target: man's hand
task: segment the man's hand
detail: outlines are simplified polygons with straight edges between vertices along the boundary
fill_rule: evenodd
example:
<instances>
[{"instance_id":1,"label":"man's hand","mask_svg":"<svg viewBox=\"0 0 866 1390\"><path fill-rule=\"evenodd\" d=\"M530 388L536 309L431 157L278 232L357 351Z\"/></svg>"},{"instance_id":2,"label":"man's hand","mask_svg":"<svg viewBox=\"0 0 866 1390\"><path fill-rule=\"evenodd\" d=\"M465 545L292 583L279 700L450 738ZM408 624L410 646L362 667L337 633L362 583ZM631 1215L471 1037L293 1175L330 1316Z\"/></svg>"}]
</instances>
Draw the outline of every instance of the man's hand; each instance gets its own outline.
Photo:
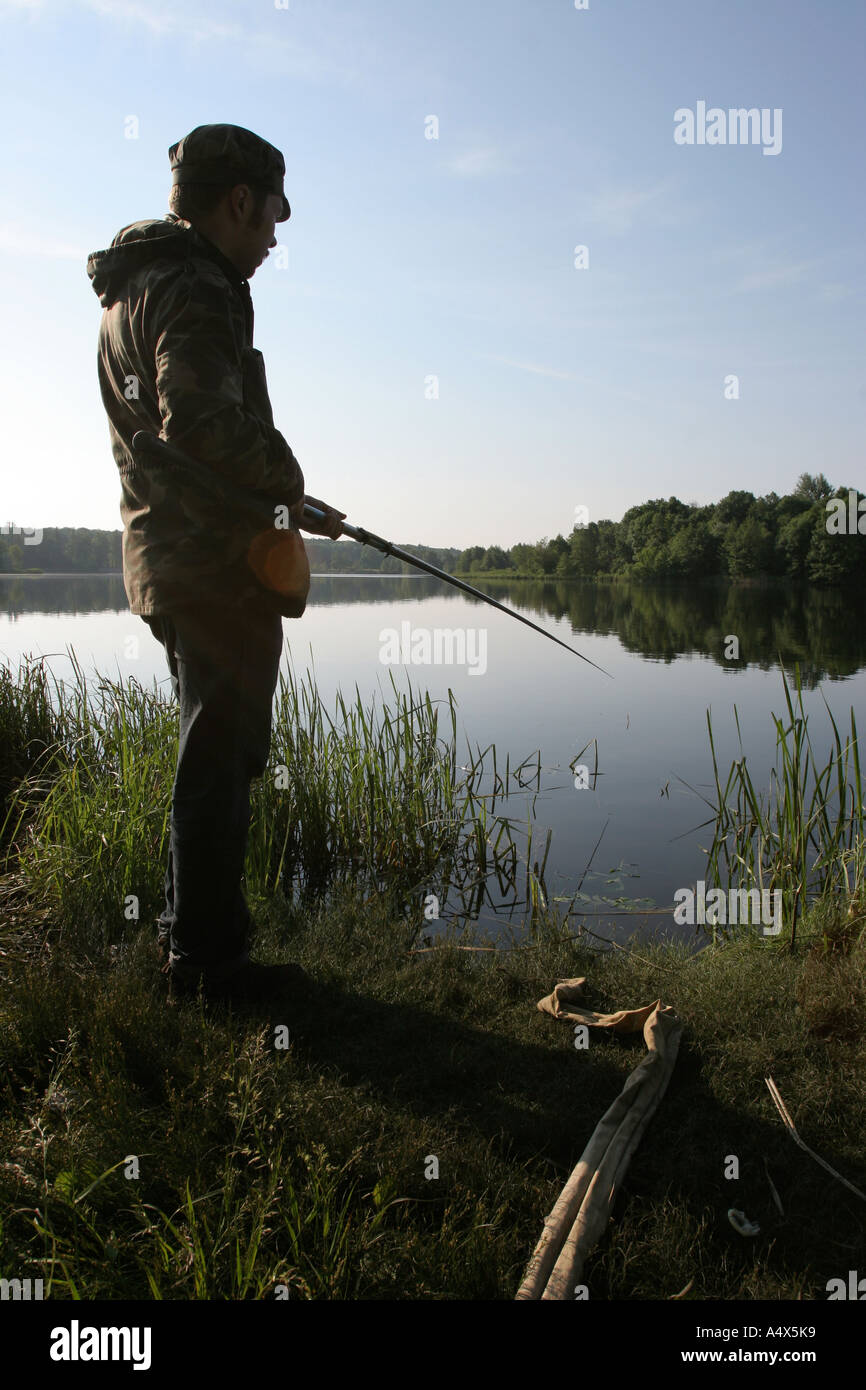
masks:
<instances>
[{"instance_id":1,"label":"man's hand","mask_svg":"<svg viewBox=\"0 0 866 1390\"><path fill-rule=\"evenodd\" d=\"M298 526L310 534L324 536L336 540L343 534L341 522L345 519L347 514L312 496L307 495L291 508L291 514ZM303 518L303 508L308 504L326 513L323 521L315 521Z\"/></svg>"}]
</instances>

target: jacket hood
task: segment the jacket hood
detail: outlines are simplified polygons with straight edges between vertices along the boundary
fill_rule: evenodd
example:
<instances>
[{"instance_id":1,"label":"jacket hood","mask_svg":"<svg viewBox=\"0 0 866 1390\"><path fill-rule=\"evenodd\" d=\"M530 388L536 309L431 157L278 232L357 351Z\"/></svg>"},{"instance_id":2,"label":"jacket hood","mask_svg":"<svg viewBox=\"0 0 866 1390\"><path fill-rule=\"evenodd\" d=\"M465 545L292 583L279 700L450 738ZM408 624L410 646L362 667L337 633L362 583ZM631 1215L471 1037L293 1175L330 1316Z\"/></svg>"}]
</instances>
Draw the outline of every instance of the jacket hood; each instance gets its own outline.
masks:
<instances>
[{"instance_id":1,"label":"jacket hood","mask_svg":"<svg viewBox=\"0 0 866 1390\"><path fill-rule=\"evenodd\" d=\"M220 250L189 225L171 213L164 218L139 221L120 230L113 239L109 248L91 253L87 261L87 274L103 308L109 308L122 295L127 279L143 267L154 262L186 260L193 256L205 255L217 261L234 284L242 284L242 277Z\"/></svg>"}]
</instances>

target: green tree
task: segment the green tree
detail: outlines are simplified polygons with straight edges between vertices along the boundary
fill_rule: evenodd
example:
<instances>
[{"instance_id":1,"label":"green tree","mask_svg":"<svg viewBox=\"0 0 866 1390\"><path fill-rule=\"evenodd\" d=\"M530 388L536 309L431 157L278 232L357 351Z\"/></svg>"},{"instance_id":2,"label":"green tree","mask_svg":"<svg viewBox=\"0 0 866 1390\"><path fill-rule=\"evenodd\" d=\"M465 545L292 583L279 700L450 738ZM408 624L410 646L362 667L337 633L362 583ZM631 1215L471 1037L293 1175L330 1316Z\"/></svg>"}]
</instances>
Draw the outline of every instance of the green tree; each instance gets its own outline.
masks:
<instances>
[{"instance_id":1,"label":"green tree","mask_svg":"<svg viewBox=\"0 0 866 1390\"><path fill-rule=\"evenodd\" d=\"M783 517L778 528L775 546L778 572L785 574L793 578L805 578L806 560L815 528L822 526L824 517L823 508L817 505L813 507L806 505L806 509Z\"/></svg>"},{"instance_id":2,"label":"green tree","mask_svg":"<svg viewBox=\"0 0 866 1390\"><path fill-rule=\"evenodd\" d=\"M558 572L586 578L594 576L597 570L599 529L598 523L592 522L585 526L574 530L570 538L568 555L561 558L558 567Z\"/></svg>"},{"instance_id":3,"label":"green tree","mask_svg":"<svg viewBox=\"0 0 866 1390\"><path fill-rule=\"evenodd\" d=\"M831 497L834 492L833 486L828 480L823 473L812 475L805 471L799 476L794 491L794 495L805 499L811 502L824 501Z\"/></svg>"},{"instance_id":4,"label":"green tree","mask_svg":"<svg viewBox=\"0 0 866 1390\"><path fill-rule=\"evenodd\" d=\"M746 577L766 572L772 556L772 539L767 528L755 516L748 516L741 524L733 521L727 527L723 544L723 552L727 560L729 574L733 577Z\"/></svg>"},{"instance_id":5,"label":"green tree","mask_svg":"<svg viewBox=\"0 0 866 1390\"><path fill-rule=\"evenodd\" d=\"M713 529L719 532L726 532L731 523L740 523L744 521L755 502L754 494L748 491L738 490L729 493L715 506L713 517Z\"/></svg>"},{"instance_id":6,"label":"green tree","mask_svg":"<svg viewBox=\"0 0 866 1390\"><path fill-rule=\"evenodd\" d=\"M539 573L537 558L536 547L530 544L518 543L511 547L509 554L512 565L518 572L528 574Z\"/></svg>"},{"instance_id":7,"label":"green tree","mask_svg":"<svg viewBox=\"0 0 866 1390\"><path fill-rule=\"evenodd\" d=\"M811 582L822 585L844 585L862 581L866 576L866 535L859 534L859 530L837 533L827 530L828 514L825 503L820 508L820 521L814 525L806 559L806 576ZM834 495L844 500L847 509L849 489L837 488ZM854 489L850 489L860 502L860 494Z\"/></svg>"},{"instance_id":8,"label":"green tree","mask_svg":"<svg viewBox=\"0 0 866 1390\"><path fill-rule=\"evenodd\" d=\"M595 572L599 574L609 574L613 572L616 558L616 539L617 527L615 522L608 520L603 520L598 523L597 532L596 567Z\"/></svg>"},{"instance_id":9,"label":"green tree","mask_svg":"<svg viewBox=\"0 0 866 1390\"><path fill-rule=\"evenodd\" d=\"M467 573L477 568L485 553L485 548L481 546L472 546L462 551L457 561L456 568L457 572L462 573Z\"/></svg>"},{"instance_id":10,"label":"green tree","mask_svg":"<svg viewBox=\"0 0 866 1390\"><path fill-rule=\"evenodd\" d=\"M553 539L540 542L540 561L542 573L546 575L555 574L561 556L568 553L568 543L562 535L558 535Z\"/></svg>"},{"instance_id":11,"label":"green tree","mask_svg":"<svg viewBox=\"0 0 866 1390\"><path fill-rule=\"evenodd\" d=\"M510 558L501 547L495 545L488 548L478 566L483 571L499 571L513 568Z\"/></svg>"},{"instance_id":12,"label":"green tree","mask_svg":"<svg viewBox=\"0 0 866 1390\"><path fill-rule=\"evenodd\" d=\"M692 516L686 525L680 528L667 546L669 571L676 578L696 578L717 572L718 558L716 540L711 534L707 520L703 517Z\"/></svg>"}]
</instances>

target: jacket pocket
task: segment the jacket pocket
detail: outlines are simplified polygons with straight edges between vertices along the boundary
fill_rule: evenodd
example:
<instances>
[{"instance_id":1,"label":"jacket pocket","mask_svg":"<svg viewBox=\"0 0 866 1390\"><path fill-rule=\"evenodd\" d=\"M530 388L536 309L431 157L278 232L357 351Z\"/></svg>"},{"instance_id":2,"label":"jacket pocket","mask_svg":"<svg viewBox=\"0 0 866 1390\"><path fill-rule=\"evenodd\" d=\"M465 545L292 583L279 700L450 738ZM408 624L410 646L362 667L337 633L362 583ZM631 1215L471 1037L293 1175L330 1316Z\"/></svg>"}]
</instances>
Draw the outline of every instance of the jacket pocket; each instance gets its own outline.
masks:
<instances>
[{"instance_id":1,"label":"jacket pocket","mask_svg":"<svg viewBox=\"0 0 866 1390\"><path fill-rule=\"evenodd\" d=\"M245 348L242 355L243 396L245 407L272 427L274 423L272 407L269 398L263 354L258 350L253 348Z\"/></svg>"}]
</instances>

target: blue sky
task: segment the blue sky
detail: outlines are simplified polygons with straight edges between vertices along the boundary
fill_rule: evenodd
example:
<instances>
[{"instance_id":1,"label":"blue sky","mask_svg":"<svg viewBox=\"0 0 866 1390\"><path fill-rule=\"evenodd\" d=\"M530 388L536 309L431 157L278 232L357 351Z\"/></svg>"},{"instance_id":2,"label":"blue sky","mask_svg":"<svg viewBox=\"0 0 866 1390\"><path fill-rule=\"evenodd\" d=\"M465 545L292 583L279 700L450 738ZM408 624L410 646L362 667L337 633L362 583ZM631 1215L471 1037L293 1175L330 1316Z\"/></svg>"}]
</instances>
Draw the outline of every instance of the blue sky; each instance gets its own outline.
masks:
<instances>
[{"instance_id":1,"label":"blue sky","mask_svg":"<svg viewBox=\"0 0 866 1390\"><path fill-rule=\"evenodd\" d=\"M96 341L101 310L85 273L85 258L131 221L164 215L170 179L167 148L199 123L233 122L253 129L284 151L292 219L276 230L287 264L274 253L250 281L277 424L302 462L309 491L337 504L355 521L400 541L459 546L524 541L571 530L577 505L609 518L652 496L711 502L733 488L789 492L801 470L824 471L833 482L864 486L864 80L866 6L847 0L823 8L797 0L647 3L559 0L292 0L282 9L271 0L0 0L0 72L5 129L0 234L0 286L5 334L3 524L119 526L119 488L96 382ZM762 144L676 144L674 112L706 106L782 111L780 152L766 155ZM575 246L588 247L589 268L575 269ZM736 375L740 397L726 400L725 379ZM424 138L427 117L438 118L438 140ZM438 400L424 394L429 377L438 377ZM138 139L126 139L127 117L137 118Z\"/></svg>"}]
</instances>

